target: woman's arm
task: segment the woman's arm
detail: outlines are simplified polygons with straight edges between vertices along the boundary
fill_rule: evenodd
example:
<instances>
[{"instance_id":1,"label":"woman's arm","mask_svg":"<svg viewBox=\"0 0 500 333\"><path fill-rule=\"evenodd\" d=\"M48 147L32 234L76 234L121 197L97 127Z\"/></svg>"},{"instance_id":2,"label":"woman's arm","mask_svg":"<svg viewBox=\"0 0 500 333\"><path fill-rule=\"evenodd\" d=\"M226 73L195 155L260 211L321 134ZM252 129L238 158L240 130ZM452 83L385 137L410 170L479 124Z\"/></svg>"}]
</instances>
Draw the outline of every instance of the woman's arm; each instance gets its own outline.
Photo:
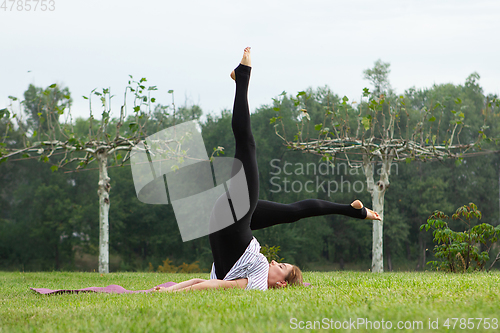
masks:
<instances>
[{"instance_id":1,"label":"woman's arm","mask_svg":"<svg viewBox=\"0 0 500 333\"><path fill-rule=\"evenodd\" d=\"M195 284L201 283L206 281L208 280L202 279L192 279L190 280L184 281L174 285L166 288L164 287L156 287L158 288L154 291L165 292L170 292L179 289L183 289L183 288L191 286Z\"/></svg>"},{"instance_id":2,"label":"woman's arm","mask_svg":"<svg viewBox=\"0 0 500 333\"><path fill-rule=\"evenodd\" d=\"M187 291L195 290L214 289L222 289L239 288L243 289L247 287L248 279L244 278L244 279L233 280L229 281L213 279L190 285L183 288L173 290L169 290L172 292Z\"/></svg>"}]
</instances>

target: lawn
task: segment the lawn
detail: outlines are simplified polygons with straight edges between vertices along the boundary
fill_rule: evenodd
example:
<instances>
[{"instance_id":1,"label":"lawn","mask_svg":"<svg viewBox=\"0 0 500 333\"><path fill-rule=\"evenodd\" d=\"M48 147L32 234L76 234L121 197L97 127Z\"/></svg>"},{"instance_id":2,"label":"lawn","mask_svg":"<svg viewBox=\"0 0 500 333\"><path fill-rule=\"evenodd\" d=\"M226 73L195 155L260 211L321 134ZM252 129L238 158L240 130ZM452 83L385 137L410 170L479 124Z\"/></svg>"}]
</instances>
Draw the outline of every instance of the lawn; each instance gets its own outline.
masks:
<instances>
[{"instance_id":1,"label":"lawn","mask_svg":"<svg viewBox=\"0 0 500 333\"><path fill-rule=\"evenodd\" d=\"M335 326L344 325L342 332L398 332L397 325L401 326L405 332L435 332L447 330L445 324L449 323L450 331L487 332L499 331L500 324L500 273L453 274L404 272L376 274L361 272L305 272L305 280L314 286L264 292L237 290L207 291L182 293L118 294L86 293L55 295L38 295L28 287L42 287L52 289L71 289L118 284L130 290L148 289L156 285L170 281L178 282L195 277L207 278L207 274L125 273L112 273L102 276L97 273L56 272L42 273L0 272L0 332L188 332L274 332L309 331L313 328L334 331ZM429 329L430 322L433 326L439 329Z\"/></svg>"}]
</instances>

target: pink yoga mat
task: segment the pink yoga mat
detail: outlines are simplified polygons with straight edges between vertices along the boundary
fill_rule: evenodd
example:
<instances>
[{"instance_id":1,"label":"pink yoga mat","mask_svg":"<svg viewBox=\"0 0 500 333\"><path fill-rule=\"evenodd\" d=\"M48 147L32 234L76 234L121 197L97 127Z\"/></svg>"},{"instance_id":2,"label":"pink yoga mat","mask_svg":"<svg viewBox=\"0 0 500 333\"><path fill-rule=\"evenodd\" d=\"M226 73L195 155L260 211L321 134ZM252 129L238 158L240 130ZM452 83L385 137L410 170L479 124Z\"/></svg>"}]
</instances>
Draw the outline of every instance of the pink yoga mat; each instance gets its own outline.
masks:
<instances>
[{"instance_id":1,"label":"pink yoga mat","mask_svg":"<svg viewBox=\"0 0 500 333\"><path fill-rule=\"evenodd\" d=\"M154 291L156 287L169 287L176 284L175 282L168 282L159 285L147 290L127 290L121 286L117 285L110 285L106 287L91 287L80 289L63 289L53 290L45 288L29 288L32 290L40 294L57 294L68 293L91 292L115 293L119 294L126 293L148 293Z\"/></svg>"},{"instance_id":2,"label":"pink yoga mat","mask_svg":"<svg viewBox=\"0 0 500 333\"><path fill-rule=\"evenodd\" d=\"M106 287L91 287L80 289L63 289L53 290L45 288L29 288L32 290L40 294L57 294L68 293L91 292L116 293L116 294L129 293L148 293L154 291L158 287L169 287L178 283L174 282L168 282L159 285L147 290L127 290L121 286L117 285L110 285ZM304 286L310 286L310 283L304 283Z\"/></svg>"}]
</instances>

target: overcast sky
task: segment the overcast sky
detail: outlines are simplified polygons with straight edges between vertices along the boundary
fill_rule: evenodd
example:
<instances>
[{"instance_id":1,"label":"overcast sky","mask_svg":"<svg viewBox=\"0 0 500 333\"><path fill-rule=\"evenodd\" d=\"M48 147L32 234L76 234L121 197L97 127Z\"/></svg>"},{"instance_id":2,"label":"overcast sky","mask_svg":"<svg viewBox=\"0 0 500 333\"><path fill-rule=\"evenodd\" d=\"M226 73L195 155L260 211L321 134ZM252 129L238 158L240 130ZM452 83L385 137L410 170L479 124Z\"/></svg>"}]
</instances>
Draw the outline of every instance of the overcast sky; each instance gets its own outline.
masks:
<instances>
[{"instance_id":1,"label":"overcast sky","mask_svg":"<svg viewBox=\"0 0 500 333\"><path fill-rule=\"evenodd\" d=\"M157 100L163 104L171 103L169 89L175 90L176 105L199 104L205 113L219 113L221 109L233 107L234 83L229 77L230 71L238 64L245 46L252 46L252 77L249 95L251 109L271 103L271 99L283 91L294 94L309 87L328 86L337 94L356 100L369 83L363 79L362 70L372 67L378 58L391 64L390 82L395 90L400 93L412 86L422 88L449 82L460 85L471 72L479 72L480 82L486 93L500 94L500 18L500 0L409 1L367 0L333 1L256 0L246 2L230 0L212 1L131 1L127 0L81 1L55 0L47 6L54 11L18 11L16 6L10 11L11 2L7 1L7 10L0 9L0 108L6 107L9 94L20 98L30 83L45 87L56 82L70 88L74 100L72 116L88 117L88 103L80 96L87 95L93 88L111 87L112 93L117 95L112 110L118 111L129 74L147 78L149 83L158 87Z\"/></svg>"}]
</instances>

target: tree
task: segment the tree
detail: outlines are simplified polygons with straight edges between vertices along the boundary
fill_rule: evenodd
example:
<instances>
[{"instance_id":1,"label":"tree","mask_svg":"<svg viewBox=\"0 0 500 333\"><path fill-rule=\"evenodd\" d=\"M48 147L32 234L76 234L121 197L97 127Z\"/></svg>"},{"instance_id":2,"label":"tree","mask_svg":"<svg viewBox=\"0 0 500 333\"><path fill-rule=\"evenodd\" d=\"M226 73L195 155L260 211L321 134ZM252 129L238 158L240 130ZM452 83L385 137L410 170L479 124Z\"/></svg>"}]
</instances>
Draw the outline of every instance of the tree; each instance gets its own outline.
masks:
<instances>
[{"instance_id":1,"label":"tree","mask_svg":"<svg viewBox=\"0 0 500 333\"><path fill-rule=\"evenodd\" d=\"M23 131L23 148L5 148L5 141L0 151L0 163L15 155L22 153L24 157L30 157L30 151L40 154L40 160L48 163L57 151L64 155L51 167L52 172L77 162L76 171L86 167L97 160L99 172L98 190L99 202L99 273L109 273L109 213L110 201L109 194L111 187L108 171L108 159L112 157L115 163L123 166L131 157L131 151L142 152L150 159L152 154L157 162L172 160L179 164L190 158L189 153L181 146L191 133L176 130L174 136L168 139L149 137L145 139L148 131L156 130L176 124L176 115L178 122L200 118L201 110L197 105L181 107L177 112L173 102L173 118L167 111L169 106L154 105L156 100L150 93L158 89L154 86L145 87L146 78L136 81L130 76L119 118L115 119L111 118L111 89L93 90L89 97L83 96L89 101L90 115L88 122L88 134L82 135L81 131L83 123L78 121L73 125L69 111L65 123L61 124L58 120L70 103L71 99L68 88L61 90L54 84L45 89L30 86L25 95L25 99L21 103L22 107L21 112L15 113L11 102L9 109L3 109L1 115L7 118L8 124L6 134L15 127L12 122L15 118L17 127ZM103 109L100 122L94 119L91 100L97 96ZM133 114L125 119L128 91L133 95ZM25 124L20 115L23 111L31 115ZM39 131L33 130L32 137L28 138L29 133L37 124ZM173 90L169 90L169 94L173 97ZM40 141L30 142L37 139Z\"/></svg>"},{"instance_id":2,"label":"tree","mask_svg":"<svg viewBox=\"0 0 500 333\"><path fill-rule=\"evenodd\" d=\"M45 89L40 89L30 85L25 95L25 100L21 102L22 108L20 112L15 112L12 103L9 108L3 109L0 115L7 119L6 132L0 150L0 163L11 157L22 153L24 157L30 157L30 153L40 154L40 160L46 162L57 152L65 154L50 168L55 171L77 161L76 171L97 160L99 171L98 193L99 199L99 273L109 273L109 209L110 205L109 194L111 188L107 170L108 162L108 157L114 156L115 162L123 164L130 158L130 151L143 140L145 133L145 128L152 113L151 104L155 102L155 98L150 96L151 92L157 90L155 86L145 87L146 78L134 81L131 75L130 80L125 92L123 105L118 119L111 119L110 101L112 97L109 89L103 89L101 93L94 88L89 97L83 97L89 101L90 113L88 135L82 136L77 136L74 130L69 111L65 123L61 124L58 120L70 103L71 99L68 88L60 90L56 83ZM6 148L6 143L9 131L13 131L16 126L22 131L24 141L23 148ZM102 107L102 119L96 123L92 113L92 96L97 96L100 100ZM127 94L130 90L133 95L133 110L134 114L125 121ZM30 115L28 123L23 122L21 116L23 111ZM30 128L33 132L32 137L28 138ZM33 128L38 126L38 131ZM124 158L120 153L125 153ZM39 140L34 142L30 140Z\"/></svg>"},{"instance_id":3,"label":"tree","mask_svg":"<svg viewBox=\"0 0 500 333\"><path fill-rule=\"evenodd\" d=\"M28 88L24 93L23 105L28 117L27 122L29 127L41 133L50 129L55 131L55 128L50 128L55 126L65 109L70 109L72 102L68 86L61 90L57 85L52 85L50 89L44 89L30 84Z\"/></svg>"},{"instance_id":4,"label":"tree","mask_svg":"<svg viewBox=\"0 0 500 333\"><path fill-rule=\"evenodd\" d=\"M317 93L303 91L290 98L301 114L296 121L296 131L292 130L291 126L285 126L281 115L282 107L287 98L284 91L275 102L276 117L271 118L276 133L289 148L318 155L334 165L337 158L343 156L351 168L362 168L367 181L367 189L371 196L373 209L379 213L383 221L373 221L372 272L383 272L383 244L384 196L390 184L391 165L395 162L418 160L425 161L453 158L460 162L462 154L476 147L484 136L485 127L475 128L479 133L474 140L461 132L465 127L465 109L460 98L454 100L455 105L454 110L449 110L443 105L444 101L428 100L420 109L413 108L411 92L397 97L391 94L384 94L384 90L390 86L387 80L390 65L377 60L373 69L366 70L365 75L374 85L374 90L371 94L368 88L364 88L364 100L357 107L345 96L336 103L333 93L322 91ZM323 112L310 112L319 103ZM374 163L378 160L381 167L377 170ZM353 160L354 156L361 156L361 160ZM291 140L287 138L292 131L294 134ZM375 170L379 176L378 180L374 179ZM312 122L314 127L310 128Z\"/></svg>"},{"instance_id":5,"label":"tree","mask_svg":"<svg viewBox=\"0 0 500 333\"><path fill-rule=\"evenodd\" d=\"M373 95L376 96L380 96L380 94L391 88L389 83L388 76L390 72L390 63L385 63L378 59L375 63L374 67L370 69L367 69L363 71L365 79L369 80L372 84L374 88Z\"/></svg>"}]
</instances>

